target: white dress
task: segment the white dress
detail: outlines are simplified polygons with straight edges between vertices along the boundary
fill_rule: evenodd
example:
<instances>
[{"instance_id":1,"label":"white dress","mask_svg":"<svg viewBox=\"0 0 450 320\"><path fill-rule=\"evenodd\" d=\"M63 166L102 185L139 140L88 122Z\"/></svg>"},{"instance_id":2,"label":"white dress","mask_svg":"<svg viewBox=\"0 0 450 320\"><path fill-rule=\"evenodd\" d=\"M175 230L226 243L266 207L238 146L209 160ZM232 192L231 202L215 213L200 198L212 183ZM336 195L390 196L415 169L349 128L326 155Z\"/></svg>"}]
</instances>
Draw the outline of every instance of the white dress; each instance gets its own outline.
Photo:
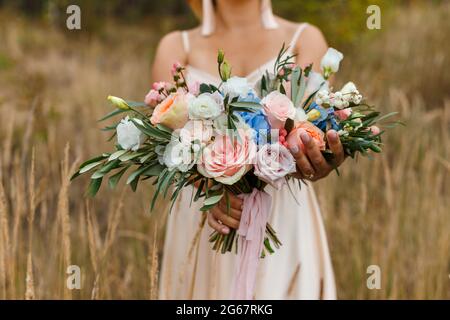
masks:
<instances>
[{"instance_id":1,"label":"white dress","mask_svg":"<svg viewBox=\"0 0 450 320\"><path fill-rule=\"evenodd\" d=\"M283 245L273 254L261 259L258 269L255 299L336 299L336 293L334 276L324 226L313 187L302 184L301 188L295 183L290 183L295 199L287 186L278 191L269 186L265 189L272 197L272 206L269 221L275 230ZM223 254L214 252L208 239L213 230L206 221L204 214L200 212L201 202L191 202L193 189L189 187L182 191L168 219L162 262L159 293L159 299L229 299L236 255L232 253ZM186 70L187 81L198 81L218 85L220 81L217 77L192 67L188 66ZM274 67L274 58L247 76L249 82L255 85L266 69ZM300 24L293 38L290 47L291 49L307 24ZM181 32L185 49L189 53L189 41L187 32Z\"/></svg>"}]
</instances>

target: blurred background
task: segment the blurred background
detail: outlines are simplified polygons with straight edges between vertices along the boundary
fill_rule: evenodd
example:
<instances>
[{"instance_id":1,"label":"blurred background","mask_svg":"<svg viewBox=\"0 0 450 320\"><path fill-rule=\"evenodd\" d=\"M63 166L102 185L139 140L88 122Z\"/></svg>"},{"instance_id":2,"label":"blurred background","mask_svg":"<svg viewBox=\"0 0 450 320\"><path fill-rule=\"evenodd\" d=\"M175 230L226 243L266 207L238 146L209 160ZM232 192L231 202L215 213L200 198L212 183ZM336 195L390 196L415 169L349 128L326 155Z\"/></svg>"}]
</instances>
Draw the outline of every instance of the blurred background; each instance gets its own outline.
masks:
<instances>
[{"instance_id":1,"label":"blurred background","mask_svg":"<svg viewBox=\"0 0 450 320\"><path fill-rule=\"evenodd\" d=\"M83 194L88 182L88 177L70 183L68 178L80 161L110 148L108 133L98 130L103 126L95 121L111 110L105 98L110 94L141 101L150 87L150 67L158 40L169 31L194 27L199 24L184 0L157 1L141 0L41 0L0 0L0 299L72 299L156 299L159 264L164 236L166 208L163 202L155 212L149 213L150 184L143 184L136 194L122 185L114 193L103 187L95 199L86 199ZM450 41L450 5L448 1L411 1L274 0L274 13L294 21L306 21L320 26L331 45L343 52L346 56L336 80L336 87L350 79L357 83L360 91L384 111L397 110L406 127L399 127L387 133L385 152L372 159L361 158L356 162L348 161L342 168L340 178L334 174L315 184L326 226L336 276L339 299L450 299L450 179L449 140L450 118ZM81 267L81 290L67 290L66 270L70 264ZM366 8L371 3L381 7L381 30L368 30ZM72 3L81 7L81 30L68 30L66 9ZM378 265L381 270L381 290L369 290L366 285L368 265Z\"/></svg>"}]
</instances>

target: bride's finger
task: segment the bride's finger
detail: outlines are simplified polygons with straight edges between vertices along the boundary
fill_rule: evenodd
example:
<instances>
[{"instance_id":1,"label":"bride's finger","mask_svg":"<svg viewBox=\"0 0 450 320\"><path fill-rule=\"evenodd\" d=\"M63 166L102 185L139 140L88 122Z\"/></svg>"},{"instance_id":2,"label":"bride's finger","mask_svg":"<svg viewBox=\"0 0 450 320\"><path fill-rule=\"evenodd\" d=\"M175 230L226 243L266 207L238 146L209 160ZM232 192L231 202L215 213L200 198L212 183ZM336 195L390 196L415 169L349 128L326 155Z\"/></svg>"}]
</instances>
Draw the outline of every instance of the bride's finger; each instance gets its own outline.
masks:
<instances>
[{"instance_id":1,"label":"bride's finger","mask_svg":"<svg viewBox=\"0 0 450 320\"><path fill-rule=\"evenodd\" d=\"M238 209L240 210L234 208L230 206L229 211L228 210L227 206L226 201L220 201L219 204L219 208L225 213L238 220L240 220L241 214L242 214L242 210Z\"/></svg>"},{"instance_id":2,"label":"bride's finger","mask_svg":"<svg viewBox=\"0 0 450 320\"><path fill-rule=\"evenodd\" d=\"M242 211L243 201L243 200L235 195L230 193L228 193L228 197L230 202L230 207L240 211L241 209ZM221 201L226 203L226 200L225 196Z\"/></svg>"},{"instance_id":3,"label":"bride's finger","mask_svg":"<svg viewBox=\"0 0 450 320\"><path fill-rule=\"evenodd\" d=\"M219 223L217 219L213 216L212 212L209 212L208 215L208 222L209 226L218 232L222 234L228 234L229 232L229 228Z\"/></svg>"},{"instance_id":4,"label":"bride's finger","mask_svg":"<svg viewBox=\"0 0 450 320\"><path fill-rule=\"evenodd\" d=\"M296 153L292 153L296 161L297 167L297 173L298 171L300 177L309 177L314 175L315 171L309 160L305 154L300 150L298 150L298 148Z\"/></svg>"},{"instance_id":5,"label":"bride's finger","mask_svg":"<svg viewBox=\"0 0 450 320\"><path fill-rule=\"evenodd\" d=\"M213 208L212 207L211 211L214 217L218 220L222 222L222 224L223 224L234 229L237 229L239 226L239 220L236 219L228 215L224 212L218 207L217 206Z\"/></svg>"},{"instance_id":6,"label":"bride's finger","mask_svg":"<svg viewBox=\"0 0 450 320\"><path fill-rule=\"evenodd\" d=\"M334 155L334 163L337 167L338 166L343 162L345 157L343 148L338 135L336 131L334 130L329 130L327 133L327 139L329 143L329 146L331 150Z\"/></svg>"},{"instance_id":7,"label":"bride's finger","mask_svg":"<svg viewBox=\"0 0 450 320\"><path fill-rule=\"evenodd\" d=\"M302 133L301 138L306 148L306 152L311 163L317 173L321 176L331 171L331 167L326 161L316 144L310 136L306 133Z\"/></svg>"}]
</instances>

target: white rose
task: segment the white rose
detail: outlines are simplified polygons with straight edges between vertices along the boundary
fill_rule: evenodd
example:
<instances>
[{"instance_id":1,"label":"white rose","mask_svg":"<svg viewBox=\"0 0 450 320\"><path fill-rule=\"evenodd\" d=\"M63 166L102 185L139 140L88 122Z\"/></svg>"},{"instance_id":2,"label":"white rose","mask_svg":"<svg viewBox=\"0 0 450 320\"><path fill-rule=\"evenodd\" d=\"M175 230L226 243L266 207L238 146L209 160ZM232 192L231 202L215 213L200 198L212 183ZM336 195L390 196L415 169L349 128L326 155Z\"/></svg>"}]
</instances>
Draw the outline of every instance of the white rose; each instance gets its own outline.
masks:
<instances>
[{"instance_id":1,"label":"white rose","mask_svg":"<svg viewBox=\"0 0 450 320\"><path fill-rule=\"evenodd\" d=\"M324 56L321 61L321 68L324 74L324 77L327 78L333 73L335 73L339 70L339 66L341 61L344 57L342 53L333 48L329 48L325 55Z\"/></svg>"},{"instance_id":2,"label":"white rose","mask_svg":"<svg viewBox=\"0 0 450 320\"><path fill-rule=\"evenodd\" d=\"M163 160L164 164L166 165L169 170L177 169L182 172L185 172L192 168L194 164L194 159L193 155L191 151L191 145L183 143L177 139L173 139L166 147L164 151Z\"/></svg>"},{"instance_id":3,"label":"white rose","mask_svg":"<svg viewBox=\"0 0 450 320\"><path fill-rule=\"evenodd\" d=\"M121 120L116 129L117 135L117 142L123 149L135 151L139 149L140 145L145 141L145 136L135 125L128 116ZM138 123L143 124L140 119L132 119Z\"/></svg>"},{"instance_id":4,"label":"white rose","mask_svg":"<svg viewBox=\"0 0 450 320\"><path fill-rule=\"evenodd\" d=\"M197 97L190 99L188 105L189 117L191 120L206 119L213 119L217 117L222 113L224 109L223 102L223 98L221 94L217 91L213 93L202 93Z\"/></svg>"},{"instance_id":5,"label":"white rose","mask_svg":"<svg viewBox=\"0 0 450 320\"><path fill-rule=\"evenodd\" d=\"M239 77L233 76L223 83L222 87L222 91L225 96L228 95L231 99L235 97L246 97L247 95L252 89L246 78Z\"/></svg>"}]
</instances>

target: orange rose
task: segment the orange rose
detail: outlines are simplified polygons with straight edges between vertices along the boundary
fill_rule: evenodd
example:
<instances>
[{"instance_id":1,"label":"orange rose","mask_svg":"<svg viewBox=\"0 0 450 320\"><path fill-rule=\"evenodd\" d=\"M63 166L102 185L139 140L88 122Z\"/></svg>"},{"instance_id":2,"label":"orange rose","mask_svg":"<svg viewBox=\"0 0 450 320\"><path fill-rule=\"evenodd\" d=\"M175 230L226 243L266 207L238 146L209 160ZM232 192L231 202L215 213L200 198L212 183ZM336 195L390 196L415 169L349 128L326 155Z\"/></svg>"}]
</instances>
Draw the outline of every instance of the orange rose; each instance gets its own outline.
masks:
<instances>
[{"instance_id":1,"label":"orange rose","mask_svg":"<svg viewBox=\"0 0 450 320\"><path fill-rule=\"evenodd\" d=\"M295 126L286 139L289 149L294 151L299 149L303 152L305 152L305 148L303 143L301 139L301 134L305 132L310 136L319 148L319 149L323 150L325 149L324 132L310 122L306 121L299 121Z\"/></svg>"},{"instance_id":2,"label":"orange rose","mask_svg":"<svg viewBox=\"0 0 450 320\"><path fill-rule=\"evenodd\" d=\"M161 103L156 106L151 116L150 121L153 125L162 124L172 129L180 129L187 123L188 119L188 101L191 96L192 95L179 92L170 95L164 99Z\"/></svg>"}]
</instances>

